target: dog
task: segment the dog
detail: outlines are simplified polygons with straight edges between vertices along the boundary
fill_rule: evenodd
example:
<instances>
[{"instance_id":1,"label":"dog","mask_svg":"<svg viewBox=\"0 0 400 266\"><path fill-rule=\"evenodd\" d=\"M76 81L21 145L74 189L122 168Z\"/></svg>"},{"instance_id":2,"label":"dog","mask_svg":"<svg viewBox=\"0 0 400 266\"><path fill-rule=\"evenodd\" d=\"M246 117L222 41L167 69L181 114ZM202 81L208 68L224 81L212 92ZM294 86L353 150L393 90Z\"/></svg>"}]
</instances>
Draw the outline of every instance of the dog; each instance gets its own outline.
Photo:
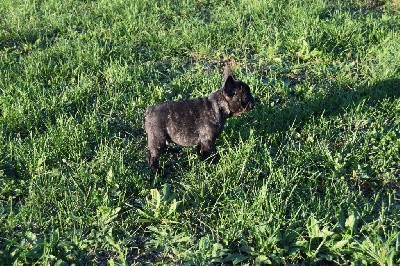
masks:
<instances>
[{"instance_id":1,"label":"dog","mask_svg":"<svg viewBox=\"0 0 400 266\"><path fill-rule=\"evenodd\" d=\"M223 74L224 80L221 88L211 94L207 97L175 101L171 101L163 102L151 107L147 108L145 115L145 130L147 134L148 146L147 161L150 165L153 171L157 172L159 165L159 158L162 153L170 142L183 146L192 146L196 145L199 153L202 159L208 159L216 151L215 144L217 138L222 131L227 118L234 116L238 116L253 109L255 100L250 91L250 87L245 83L234 78L230 65L226 64Z\"/></svg>"}]
</instances>

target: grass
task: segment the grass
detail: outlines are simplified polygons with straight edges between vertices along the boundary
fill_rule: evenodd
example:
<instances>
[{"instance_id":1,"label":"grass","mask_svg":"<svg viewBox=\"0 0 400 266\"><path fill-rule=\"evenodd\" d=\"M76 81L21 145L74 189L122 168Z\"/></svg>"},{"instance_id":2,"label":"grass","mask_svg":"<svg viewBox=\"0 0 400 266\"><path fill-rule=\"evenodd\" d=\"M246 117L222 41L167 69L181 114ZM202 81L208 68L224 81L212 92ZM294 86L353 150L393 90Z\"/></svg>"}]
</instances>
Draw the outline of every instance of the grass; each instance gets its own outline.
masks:
<instances>
[{"instance_id":1,"label":"grass","mask_svg":"<svg viewBox=\"0 0 400 266\"><path fill-rule=\"evenodd\" d=\"M253 1L146 1L58 1L19 1L3 0L0 5L0 217L0 261L4 264L68 265L97 264L103 265L160 264L256 264L399 265L400 217L400 138L400 7L398 1ZM217 144L221 159L216 166L199 160L191 148L183 148L179 154L167 154L162 157L163 172L154 176L145 162L146 140L143 125L145 108L157 102L207 95L221 86L222 64L226 59L231 61L237 77L248 83L259 103L251 113L229 120Z\"/></svg>"}]
</instances>

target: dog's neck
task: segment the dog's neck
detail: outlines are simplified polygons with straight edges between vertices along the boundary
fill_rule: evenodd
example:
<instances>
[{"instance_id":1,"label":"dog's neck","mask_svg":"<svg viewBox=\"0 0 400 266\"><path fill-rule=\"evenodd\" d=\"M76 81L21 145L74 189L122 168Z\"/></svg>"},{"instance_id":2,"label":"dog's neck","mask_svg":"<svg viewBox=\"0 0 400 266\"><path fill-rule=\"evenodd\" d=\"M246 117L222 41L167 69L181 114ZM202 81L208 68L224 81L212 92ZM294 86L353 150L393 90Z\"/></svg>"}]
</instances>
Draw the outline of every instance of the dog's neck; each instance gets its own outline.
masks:
<instances>
[{"instance_id":1,"label":"dog's neck","mask_svg":"<svg viewBox=\"0 0 400 266\"><path fill-rule=\"evenodd\" d=\"M220 115L222 119L227 120L225 119L232 116L228 103L225 98L221 89L217 91L212 93L208 96L208 100L212 103L213 108L215 112L215 113Z\"/></svg>"}]
</instances>

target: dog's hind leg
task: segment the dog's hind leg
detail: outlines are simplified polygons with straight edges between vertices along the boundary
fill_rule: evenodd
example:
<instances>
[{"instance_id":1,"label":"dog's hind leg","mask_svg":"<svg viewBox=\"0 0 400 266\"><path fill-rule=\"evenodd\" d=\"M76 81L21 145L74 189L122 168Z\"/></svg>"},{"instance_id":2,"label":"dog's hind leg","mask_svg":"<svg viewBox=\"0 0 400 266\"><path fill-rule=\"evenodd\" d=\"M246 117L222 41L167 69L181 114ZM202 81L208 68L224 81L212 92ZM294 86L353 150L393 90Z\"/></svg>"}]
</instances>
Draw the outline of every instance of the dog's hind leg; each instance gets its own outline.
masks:
<instances>
[{"instance_id":1,"label":"dog's hind leg","mask_svg":"<svg viewBox=\"0 0 400 266\"><path fill-rule=\"evenodd\" d=\"M161 152L165 150L166 144L166 140L165 136L155 136L151 134L149 134L148 139L148 146L149 150L147 154L147 161L150 165L153 171L157 171L159 166L159 158L161 154Z\"/></svg>"}]
</instances>

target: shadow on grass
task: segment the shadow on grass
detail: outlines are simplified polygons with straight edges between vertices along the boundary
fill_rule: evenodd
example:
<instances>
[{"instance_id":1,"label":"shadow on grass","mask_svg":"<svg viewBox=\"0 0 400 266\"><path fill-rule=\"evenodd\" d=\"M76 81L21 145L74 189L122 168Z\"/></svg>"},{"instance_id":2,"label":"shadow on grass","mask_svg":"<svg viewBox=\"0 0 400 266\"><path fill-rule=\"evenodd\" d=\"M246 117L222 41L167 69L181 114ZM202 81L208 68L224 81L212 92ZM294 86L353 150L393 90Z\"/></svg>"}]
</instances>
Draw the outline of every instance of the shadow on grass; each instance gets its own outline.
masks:
<instances>
[{"instance_id":1,"label":"shadow on grass","mask_svg":"<svg viewBox=\"0 0 400 266\"><path fill-rule=\"evenodd\" d=\"M342 114L347 109L352 106L356 106L360 103L364 101L366 106L376 106L382 99L393 99L400 96L400 79L390 79L378 82L370 86L362 86L356 89L348 90L343 88L344 86L340 84L334 85L324 94L321 93L317 96L307 100L299 99L286 103L283 100L281 105L270 106L274 99L271 99L268 105L263 104L255 107L255 116L264 118L258 121L254 126L256 134L261 136L266 134L270 134L278 132L285 132L293 125L297 130L301 130L302 126L313 117L318 117L322 115L327 116L336 116Z\"/></svg>"},{"instance_id":2,"label":"shadow on grass","mask_svg":"<svg viewBox=\"0 0 400 266\"><path fill-rule=\"evenodd\" d=\"M377 82L369 86L361 86L357 88L350 89L342 84L335 84L327 91L309 99L301 99L289 100L279 105L271 106L271 102L256 107L255 114L252 115L255 119L254 123L249 122L257 138L261 138L273 134L280 136L290 130L294 130L299 133L303 130L304 126L309 123L312 119L321 117L330 118L340 117L349 112L349 108L355 110L362 104L363 109L370 107L374 107L379 108L383 101L387 101L392 102L400 96L400 79L395 78ZM313 170L326 174L330 173L336 176L347 176L351 186L355 186L364 193L368 194L381 189L394 188L396 185L395 177L399 172L396 166L390 165L385 166L385 170L378 170L374 162L373 151L366 147L368 154L364 152L353 154L354 151L348 151L352 156L341 159L342 167L336 169L333 165L329 164L320 169L318 167ZM275 142L269 143L270 147L270 154L273 158L279 149L279 147L285 140L280 137ZM337 147L332 144L333 153L341 153L346 152L349 147L341 146ZM390 122L385 129L390 130L396 125ZM314 155L317 160L323 160L324 156ZM394 176L392 177L384 177L380 175L386 173ZM369 142L369 136L364 137L360 140ZM305 161L304 164L313 168L314 166ZM334 134L342 134L340 131ZM374 120L373 116L370 120Z\"/></svg>"},{"instance_id":3,"label":"shadow on grass","mask_svg":"<svg viewBox=\"0 0 400 266\"><path fill-rule=\"evenodd\" d=\"M39 30L35 29L26 32L20 33L10 33L4 37L0 39L0 51L5 50L9 50L24 51L24 45L30 45L35 46L40 49L47 49L54 45L60 37L60 29L53 29ZM18 53L18 57L22 55L25 55L29 52L25 51L22 54Z\"/></svg>"}]
</instances>

